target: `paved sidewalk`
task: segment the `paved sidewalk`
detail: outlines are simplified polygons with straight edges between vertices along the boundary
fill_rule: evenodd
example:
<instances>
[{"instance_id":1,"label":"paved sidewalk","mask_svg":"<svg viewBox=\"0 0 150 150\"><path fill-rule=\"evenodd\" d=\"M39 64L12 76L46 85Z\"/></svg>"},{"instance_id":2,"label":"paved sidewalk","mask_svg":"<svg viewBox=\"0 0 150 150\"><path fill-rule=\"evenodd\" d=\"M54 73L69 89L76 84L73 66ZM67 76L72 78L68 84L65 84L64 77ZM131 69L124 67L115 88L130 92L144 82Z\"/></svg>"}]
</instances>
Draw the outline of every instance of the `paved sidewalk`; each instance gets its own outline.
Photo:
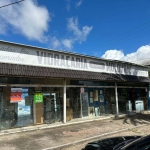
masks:
<instances>
[{"instance_id":1,"label":"paved sidewalk","mask_svg":"<svg viewBox=\"0 0 150 150\"><path fill-rule=\"evenodd\" d=\"M132 130L136 127L142 127L142 125L146 132L142 134L149 134L150 132L150 131L145 129L150 126L150 115L148 114L137 114L135 115L131 115L117 119L113 119L101 120L93 121L82 123L75 124L62 126L53 128L48 128L37 130L25 132L16 133L12 134L1 135L0 142L0 149L3 150L42 150L55 149L53 148L60 149L59 146L60 146L76 143L83 141L93 140L92 139L94 138L109 135L110 132L111 136L119 131L123 131ZM135 133L138 134L140 133Z\"/></svg>"}]
</instances>

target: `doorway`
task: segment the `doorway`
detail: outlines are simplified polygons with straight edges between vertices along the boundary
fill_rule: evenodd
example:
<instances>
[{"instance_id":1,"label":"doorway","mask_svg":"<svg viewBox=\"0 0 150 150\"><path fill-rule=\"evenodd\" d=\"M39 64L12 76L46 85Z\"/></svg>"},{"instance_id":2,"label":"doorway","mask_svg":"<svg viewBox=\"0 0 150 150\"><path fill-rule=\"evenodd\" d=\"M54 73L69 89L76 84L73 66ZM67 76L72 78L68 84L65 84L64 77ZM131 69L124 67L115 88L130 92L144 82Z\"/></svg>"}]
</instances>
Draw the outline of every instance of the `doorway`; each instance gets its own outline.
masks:
<instances>
[{"instance_id":1,"label":"doorway","mask_svg":"<svg viewBox=\"0 0 150 150\"><path fill-rule=\"evenodd\" d=\"M50 91L48 92L44 92L43 95L43 123L48 124L56 123L57 122L61 122L63 118L63 99L60 94L60 92L56 91Z\"/></svg>"}]
</instances>

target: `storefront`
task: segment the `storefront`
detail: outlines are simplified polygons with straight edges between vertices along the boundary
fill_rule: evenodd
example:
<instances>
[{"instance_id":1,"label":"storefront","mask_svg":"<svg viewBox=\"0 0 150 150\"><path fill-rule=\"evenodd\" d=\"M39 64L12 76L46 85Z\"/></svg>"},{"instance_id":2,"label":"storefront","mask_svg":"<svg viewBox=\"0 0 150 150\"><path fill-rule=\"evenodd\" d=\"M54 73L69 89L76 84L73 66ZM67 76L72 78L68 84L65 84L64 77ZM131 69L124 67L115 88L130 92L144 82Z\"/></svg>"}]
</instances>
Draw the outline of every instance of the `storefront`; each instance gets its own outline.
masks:
<instances>
[{"instance_id":1,"label":"storefront","mask_svg":"<svg viewBox=\"0 0 150 150\"><path fill-rule=\"evenodd\" d=\"M65 123L74 120L91 119L97 117L127 113L133 111L138 111L149 110L149 100L148 90L149 83L148 70L146 67L121 61L116 61L106 60L98 58L71 53L60 51L49 50L35 47L12 43L8 42L0 41L0 122L1 120L0 128L3 129L42 124L54 124L58 122Z\"/></svg>"}]
</instances>

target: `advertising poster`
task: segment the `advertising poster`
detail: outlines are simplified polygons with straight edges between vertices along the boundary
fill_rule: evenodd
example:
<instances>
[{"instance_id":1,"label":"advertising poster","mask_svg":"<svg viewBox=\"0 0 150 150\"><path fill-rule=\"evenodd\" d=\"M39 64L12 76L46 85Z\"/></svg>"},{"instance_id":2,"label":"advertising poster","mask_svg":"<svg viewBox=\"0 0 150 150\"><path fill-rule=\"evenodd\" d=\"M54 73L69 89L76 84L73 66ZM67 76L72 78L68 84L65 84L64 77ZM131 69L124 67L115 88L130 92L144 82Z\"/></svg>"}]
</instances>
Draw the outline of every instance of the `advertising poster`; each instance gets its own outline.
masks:
<instances>
[{"instance_id":1,"label":"advertising poster","mask_svg":"<svg viewBox=\"0 0 150 150\"><path fill-rule=\"evenodd\" d=\"M94 101L98 101L98 90L93 90L93 99Z\"/></svg>"},{"instance_id":2,"label":"advertising poster","mask_svg":"<svg viewBox=\"0 0 150 150\"><path fill-rule=\"evenodd\" d=\"M23 126L30 125L30 121L31 115L30 117L31 113L31 109L30 106L25 106L25 100L24 99L20 102L18 102L18 120L16 126Z\"/></svg>"},{"instance_id":3,"label":"advertising poster","mask_svg":"<svg viewBox=\"0 0 150 150\"><path fill-rule=\"evenodd\" d=\"M11 88L11 91L10 102L13 103L21 102L22 98L22 88Z\"/></svg>"},{"instance_id":4,"label":"advertising poster","mask_svg":"<svg viewBox=\"0 0 150 150\"><path fill-rule=\"evenodd\" d=\"M43 101L43 93L35 93L34 96L34 103L42 103Z\"/></svg>"},{"instance_id":5,"label":"advertising poster","mask_svg":"<svg viewBox=\"0 0 150 150\"><path fill-rule=\"evenodd\" d=\"M19 103L18 101L18 105L16 105L17 109L17 112L18 118L16 126L20 127L21 126L25 126L30 125L31 113L31 108L28 103L29 103L28 90L27 88L22 88L22 99Z\"/></svg>"}]
</instances>

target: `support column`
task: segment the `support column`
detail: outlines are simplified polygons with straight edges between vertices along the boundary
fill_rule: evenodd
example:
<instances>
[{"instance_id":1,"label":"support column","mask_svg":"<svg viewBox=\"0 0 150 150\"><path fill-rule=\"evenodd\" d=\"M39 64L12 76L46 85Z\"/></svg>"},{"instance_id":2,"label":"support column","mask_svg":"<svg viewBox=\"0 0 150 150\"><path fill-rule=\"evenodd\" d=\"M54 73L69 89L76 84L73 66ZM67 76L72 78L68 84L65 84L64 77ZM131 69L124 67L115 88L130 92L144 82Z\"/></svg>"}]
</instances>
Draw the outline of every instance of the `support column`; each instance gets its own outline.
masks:
<instances>
[{"instance_id":1,"label":"support column","mask_svg":"<svg viewBox=\"0 0 150 150\"><path fill-rule=\"evenodd\" d=\"M66 123L66 79L64 77L64 82L63 86L64 84L63 91L63 122Z\"/></svg>"},{"instance_id":2,"label":"support column","mask_svg":"<svg viewBox=\"0 0 150 150\"><path fill-rule=\"evenodd\" d=\"M82 95L80 91L80 117L83 118L82 107Z\"/></svg>"},{"instance_id":3,"label":"support column","mask_svg":"<svg viewBox=\"0 0 150 150\"><path fill-rule=\"evenodd\" d=\"M118 96L117 87L117 83L115 81L115 91L116 103L116 115L119 116L119 112L118 103Z\"/></svg>"},{"instance_id":4,"label":"support column","mask_svg":"<svg viewBox=\"0 0 150 150\"><path fill-rule=\"evenodd\" d=\"M36 123L36 105L33 100L33 121L35 125Z\"/></svg>"},{"instance_id":5,"label":"support column","mask_svg":"<svg viewBox=\"0 0 150 150\"><path fill-rule=\"evenodd\" d=\"M150 110L150 84L148 84L147 92L148 102L148 110Z\"/></svg>"}]
</instances>

